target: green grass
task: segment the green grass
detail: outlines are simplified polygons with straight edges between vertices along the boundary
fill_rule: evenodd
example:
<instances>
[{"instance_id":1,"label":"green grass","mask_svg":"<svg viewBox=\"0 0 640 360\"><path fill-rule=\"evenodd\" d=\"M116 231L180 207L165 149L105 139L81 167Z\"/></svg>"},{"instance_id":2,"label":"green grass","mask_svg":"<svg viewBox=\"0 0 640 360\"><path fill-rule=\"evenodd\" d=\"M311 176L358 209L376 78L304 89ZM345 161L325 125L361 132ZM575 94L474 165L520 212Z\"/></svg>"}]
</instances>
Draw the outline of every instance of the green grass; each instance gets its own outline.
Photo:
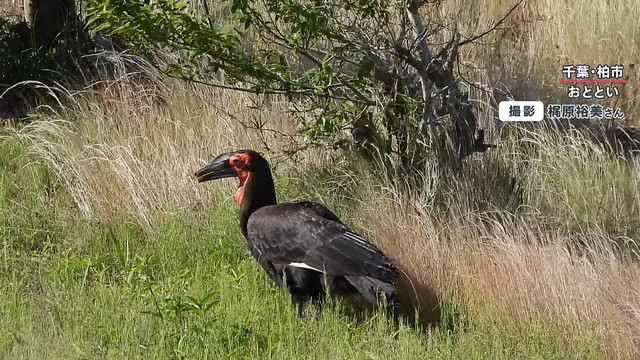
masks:
<instances>
[{"instance_id":1,"label":"green grass","mask_svg":"<svg viewBox=\"0 0 640 360\"><path fill-rule=\"evenodd\" d=\"M315 316L311 308L303 319L297 318L286 291L277 289L248 254L238 228L234 204L222 197L198 209L166 210L155 215L152 232L146 232L131 219L89 220L81 218L64 192L45 168L27 157L17 142L5 141L0 144L0 294L0 359L183 358L367 359L572 358L601 358L604 354L589 332L560 333L549 321L535 319L524 329L498 310L490 314L472 310L450 311L456 299L442 299L445 314L442 325L426 329L407 323L396 326L381 313L352 316L340 302L330 302L321 316Z\"/></svg>"}]
</instances>

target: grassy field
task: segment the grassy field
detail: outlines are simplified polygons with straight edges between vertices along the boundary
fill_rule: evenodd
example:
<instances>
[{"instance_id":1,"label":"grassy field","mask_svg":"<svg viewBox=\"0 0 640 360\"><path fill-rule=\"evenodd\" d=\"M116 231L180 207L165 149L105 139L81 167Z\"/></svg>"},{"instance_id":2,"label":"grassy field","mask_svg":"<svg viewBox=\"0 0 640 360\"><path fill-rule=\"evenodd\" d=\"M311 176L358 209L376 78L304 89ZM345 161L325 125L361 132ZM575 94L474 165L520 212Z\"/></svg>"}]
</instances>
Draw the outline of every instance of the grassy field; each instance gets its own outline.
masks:
<instances>
[{"instance_id":1,"label":"grassy field","mask_svg":"<svg viewBox=\"0 0 640 360\"><path fill-rule=\"evenodd\" d=\"M202 204L186 207L159 206L142 221L134 209L109 216L84 217L75 205L75 201L55 174L26 151L23 144L7 139L1 144L2 264L0 268L1 312L0 355L5 358L181 358L399 358L513 358L518 356L601 358L604 351L589 328L565 330L550 317L534 316L526 321L526 327L510 318L499 308L469 308L453 295L442 299L440 325L431 329L406 322L397 327L380 313L354 317L339 303L334 303L319 317L310 312L304 319L296 318L288 296L274 287L247 253L237 225L233 203L224 192L207 189L201 193ZM109 173L102 167L95 176L107 187L119 180L116 172ZM332 188L320 189L328 202L340 202L340 196L331 197ZM285 197L291 180L279 178L280 189ZM358 217L343 208L341 212L354 220ZM192 182L189 172L185 172L186 183Z\"/></svg>"},{"instance_id":2,"label":"grassy field","mask_svg":"<svg viewBox=\"0 0 640 360\"><path fill-rule=\"evenodd\" d=\"M382 169L363 166L360 160L337 151L308 150L293 156L267 152L263 140L274 146L296 140L294 127L287 120L286 99L270 98L271 107L258 109L251 106L261 100L248 95L163 81L141 87L124 75L119 81L102 84L99 91L64 95L64 108L40 107L25 128L0 128L0 359L182 358L387 359L638 358L640 322L640 268L634 246L640 236L640 177L636 160L624 161L580 134L561 131L549 124L534 128L496 125L489 96L477 92L480 119L499 147L494 151L468 159L463 180L429 165L420 186L400 181ZM249 255L238 227L233 199L235 180L198 184L192 173L212 155L229 148L253 148L264 151L273 164L280 201L304 198L326 203L350 224L380 246L402 268L401 300L415 307L418 321L405 319L397 326L380 313L354 314L348 304L333 301L320 316L310 310L302 320L296 317L287 293L275 287ZM514 17L510 35L490 46L469 47L464 57L478 66L468 70L471 79L493 86L504 86L520 96L556 96L560 64L564 62L634 62L638 55L637 5L634 0L575 2L551 0L532 2ZM462 9L461 29L484 28L508 7L508 1L484 2L446 1L437 10L448 17ZM266 119L274 132L261 135L243 127L236 119ZM626 112L637 109L633 92L626 92ZM617 22L603 22L599 15L604 8ZM592 22L599 24L596 32L584 31ZM498 51L513 57L498 61ZM564 9L567 18L556 17Z\"/></svg>"}]
</instances>

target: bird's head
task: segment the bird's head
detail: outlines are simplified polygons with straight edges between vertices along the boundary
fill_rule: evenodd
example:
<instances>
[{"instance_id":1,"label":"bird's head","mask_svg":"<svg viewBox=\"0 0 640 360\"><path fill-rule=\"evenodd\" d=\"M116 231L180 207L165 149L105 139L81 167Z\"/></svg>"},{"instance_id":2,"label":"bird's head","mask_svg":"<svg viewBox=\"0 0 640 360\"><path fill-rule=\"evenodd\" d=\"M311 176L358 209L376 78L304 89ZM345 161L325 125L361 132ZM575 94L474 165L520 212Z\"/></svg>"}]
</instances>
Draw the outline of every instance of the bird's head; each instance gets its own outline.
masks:
<instances>
[{"instance_id":1,"label":"bird's head","mask_svg":"<svg viewBox=\"0 0 640 360\"><path fill-rule=\"evenodd\" d=\"M269 164L260 154L252 150L240 150L221 154L217 156L208 164L203 167L194 174L199 182L204 182L217 179L233 177L239 177L242 186L248 177L250 173L270 173Z\"/></svg>"},{"instance_id":2,"label":"bird's head","mask_svg":"<svg viewBox=\"0 0 640 360\"><path fill-rule=\"evenodd\" d=\"M240 150L232 152L224 153L217 156L208 164L203 167L195 173L195 175L199 183L217 179L235 177L239 178L239 185L234 196L236 203L241 207L240 216L242 232L246 235L248 219L252 212L263 206L275 205L277 202L273 180L269 164L260 154L252 150Z\"/></svg>"},{"instance_id":3,"label":"bird's head","mask_svg":"<svg viewBox=\"0 0 640 360\"><path fill-rule=\"evenodd\" d=\"M263 197L268 198L267 203L276 201L270 199L276 195L267 195L266 192L274 193L273 182L268 162L258 153L252 150L239 150L232 152L224 153L217 156L208 164L203 167L194 174L199 182L204 182L217 179L235 177L239 178L239 185L236 191L235 196L236 203L241 206L245 204L246 196L246 189L248 184L249 178L254 178L253 175L257 175L257 185L261 194L257 198ZM256 179L251 182L255 183Z\"/></svg>"}]
</instances>

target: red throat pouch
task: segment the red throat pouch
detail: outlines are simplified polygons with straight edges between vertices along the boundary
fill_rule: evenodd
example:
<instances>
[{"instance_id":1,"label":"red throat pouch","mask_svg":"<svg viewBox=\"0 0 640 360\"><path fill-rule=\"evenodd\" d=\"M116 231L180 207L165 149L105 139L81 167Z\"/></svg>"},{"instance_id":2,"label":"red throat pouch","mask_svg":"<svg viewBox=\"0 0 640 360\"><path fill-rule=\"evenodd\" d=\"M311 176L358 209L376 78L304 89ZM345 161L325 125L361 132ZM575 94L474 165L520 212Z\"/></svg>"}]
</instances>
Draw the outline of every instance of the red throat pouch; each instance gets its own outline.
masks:
<instances>
[{"instance_id":1,"label":"red throat pouch","mask_svg":"<svg viewBox=\"0 0 640 360\"><path fill-rule=\"evenodd\" d=\"M238 177L240 181L240 183L238 189L237 189L234 197L236 202L238 206L242 205L244 196L244 187L246 183L246 182L249 178L249 172L243 171L239 173Z\"/></svg>"}]
</instances>

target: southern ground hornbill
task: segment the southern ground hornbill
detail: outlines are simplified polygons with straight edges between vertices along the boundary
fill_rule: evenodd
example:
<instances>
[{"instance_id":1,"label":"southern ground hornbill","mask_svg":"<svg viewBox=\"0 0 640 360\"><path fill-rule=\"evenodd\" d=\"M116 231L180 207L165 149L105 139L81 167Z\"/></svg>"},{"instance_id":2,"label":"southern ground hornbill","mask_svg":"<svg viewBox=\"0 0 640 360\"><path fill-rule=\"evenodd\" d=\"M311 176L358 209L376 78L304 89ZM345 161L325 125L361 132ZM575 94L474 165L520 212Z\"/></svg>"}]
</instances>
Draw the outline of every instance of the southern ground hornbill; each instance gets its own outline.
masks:
<instances>
[{"instance_id":1,"label":"southern ground hornbill","mask_svg":"<svg viewBox=\"0 0 640 360\"><path fill-rule=\"evenodd\" d=\"M293 202L277 204L275 189L269 163L257 152L250 150L241 150L219 155L195 174L199 182L236 176L240 181L234 198L240 207L240 226L250 251L269 276L278 286L282 286L284 279L300 316L304 303L309 300L322 304L328 287L330 294L347 295L359 293L371 303L376 304L381 294L385 296L388 308L395 312L396 307L394 283L398 274L397 268L377 247L351 230L333 213L323 205L312 202Z\"/></svg>"}]
</instances>

